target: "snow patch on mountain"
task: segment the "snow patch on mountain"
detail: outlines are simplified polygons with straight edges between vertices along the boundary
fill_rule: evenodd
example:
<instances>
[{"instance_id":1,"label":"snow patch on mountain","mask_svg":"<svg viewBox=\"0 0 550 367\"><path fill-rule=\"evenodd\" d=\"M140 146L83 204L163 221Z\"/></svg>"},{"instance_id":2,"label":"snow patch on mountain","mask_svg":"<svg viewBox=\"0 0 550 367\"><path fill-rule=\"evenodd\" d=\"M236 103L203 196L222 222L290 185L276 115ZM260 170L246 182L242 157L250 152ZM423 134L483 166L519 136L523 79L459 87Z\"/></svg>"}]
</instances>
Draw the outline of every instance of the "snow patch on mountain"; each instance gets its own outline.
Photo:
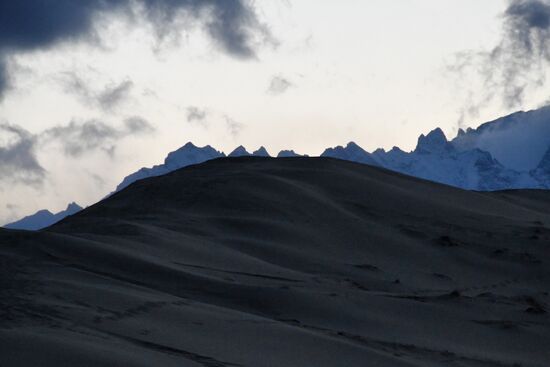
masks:
<instances>
[{"instance_id":1,"label":"snow patch on mountain","mask_svg":"<svg viewBox=\"0 0 550 367\"><path fill-rule=\"evenodd\" d=\"M411 152L405 152L396 147L387 152L383 149L378 149L372 153L368 153L354 143L350 143L345 147L339 146L327 149L321 156L331 157L379 166L409 175L465 189L486 191L533 188L550 189L550 108L546 107L540 110L517 113L482 125L477 129L460 130L456 138L449 142L442 130L438 128L425 135L420 135L416 148Z\"/></svg>"},{"instance_id":2,"label":"snow patch on mountain","mask_svg":"<svg viewBox=\"0 0 550 367\"><path fill-rule=\"evenodd\" d=\"M477 148L488 152L506 167L518 171L527 171L535 169L550 146L550 105L536 110L525 112L518 112L481 125L476 129L469 129L465 132L461 133L452 141L452 146L461 151L471 150Z\"/></svg>"}]
</instances>

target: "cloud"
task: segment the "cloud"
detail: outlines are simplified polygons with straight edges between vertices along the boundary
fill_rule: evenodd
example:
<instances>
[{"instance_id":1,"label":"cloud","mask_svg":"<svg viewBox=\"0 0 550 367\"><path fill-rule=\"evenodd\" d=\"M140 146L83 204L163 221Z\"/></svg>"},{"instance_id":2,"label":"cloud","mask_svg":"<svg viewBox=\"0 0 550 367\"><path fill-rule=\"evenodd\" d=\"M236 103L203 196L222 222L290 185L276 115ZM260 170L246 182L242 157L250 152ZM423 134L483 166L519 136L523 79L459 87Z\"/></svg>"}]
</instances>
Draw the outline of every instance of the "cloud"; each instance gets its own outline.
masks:
<instances>
[{"instance_id":1,"label":"cloud","mask_svg":"<svg viewBox=\"0 0 550 367\"><path fill-rule=\"evenodd\" d=\"M0 146L0 180L15 183L20 182L31 185L40 185L45 177L46 172L37 160L35 151L36 145L36 141L35 137L23 128L5 123L0 123L0 137L3 143Z\"/></svg>"},{"instance_id":2,"label":"cloud","mask_svg":"<svg viewBox=\"0 0 550 367\"><path fill-rule=\"evenodd\" d=\"M250 2L234 0L223 0L221 1L209 1L209 6L211 13L209 19L206 23L207 28L210 35L226 52L234 56L245 58L250 58L255 57L255 48L260 44L267 42L276 44L267 27L260 23Z\"/></svg>"},{"instance_id":3,"label":"cloud","mask_svg":"<svg viewBox=\"0 0 550 367\"><path fill-rule=\"evenodd\" d=\"M244 129L245 125L233 119L228 116L225 116L226 125L230 133L234 138L238 136L241 132Z\"/></svg>"},{"instance_id":4,"label":"cloud","mask_svg":"<svg viewBox=\"0 0 550 367\"><path fill-rule=\"evenodd\" d=\"M21 217L18 215L19 209L20 209L18 205L9 203L5 205L5 207L7 214L4 219L5 224L15 220Z\"/></svg>"},{"instance_id":5,"label":"cloud","mask_svg":"<svg viewBox=\"0 0 550 367\"><path fill-rule=\"evenodd\" d=\"M189 123L197 123L206 126L206 122L207 112L205 109L201 109L197 107L193 106L189 106L187 109L187 114L186 118Z\"/></svg>"},{"instance_id":6,"label":"cloud","mask_svg":"<svg viewBox=\"0 0 550 367\"><path fill-rule=\"evenodd\" d=\"M129 135L136 134L151 133L155 131L155 128L145 119L139 116L133 116L124 120L125 130L122 135L124 136Z\"/></svg>"},{"instance_id":7,"label":"cloud","mask_svg":"<svg viewBox=\"0 0 550 367\"><path fill-rule=\"evenodd\" d=\"M88 82L73 72L64 72L55 77L63 85L65 92L79 97L85 104L98 106L107 111L113 110L128 99L134 87L134 83L130 80L126 79L118 83L111 82L102 89L98 91L91 88Z\"/></svg>"},{"instance_id":8,"label":"cloud","mask_svg":"<svg viewBox=\"0 0 550 367\"><path fill-rule=\"evenodd\" d=\"M35 186L40 186L46 177L47 172L40 164L37 158L37 151L46 146L59 144L66 155L72 157L79 157L85 153L98 149L103 151L112 158L115 152L117 142L122 139L133 135L150 133L154 131L153 127L147 120L135 115L124 120L122 126L116 128L98 120L90 120L82 122L71 121L70 123L47 129L37 134L33 134L19 126L6 123L0 123L0 182L19 183Z\"/></svg>"},{"instance_id":9,"label":"cloud","mask_svg":"<svg viewBox=\"0 0 550 367\"><path fill-rule=\"evenodd\" d=\"M44 49L63 42L97 39L94 23L97 18L107 14L117 14L138 19L142 17L152 25L158 34L177 33L182 25L188 25L189 22L177 22L183 15L197 20L218 46L225 52L234 57L241 58L255 58L257 46L267 43L276 44L267 27L259 21L253 3L248 0L76 0L58 0L52 1L34 0L0 1L0 97L7 86L6 57L14 53Z\"/></svg>"},{"instance_id":10,"label":"cloud","mask_svg":"<svg viewBox=\"0 0 550 367\"><path fill-rule=\"evenodd\" d=\"M1 53L0 55L0 101L1 101L4 91L8 89L9 84L8 79L7 69L5 64L5 60L3 60Z\"/></svg>"},{"instance_id":11,"label":"cloud","mask_svg":"<svg viewBox=\"0 0 550 367\"><path fill-rule=\"evenodd\" d=\"M450 66L450 70L461 75L472 71L480 76L482 80L484 93L476 103L470 103L464 110L477 111L486 104L496 99L500 100L507 108L515 108L521 106L528 90L542 87L546 80L546 72L550 64L550 0L510 0L506 9L502 16L502 35L498 44L490 50L474 51L465 51L458 54L455 62Z\"/></svg>"},{"instance_id":12,"label":"cloud","mask_svg":"<svg viewBox=\"0 0 550 367\"><path fill-rule=\"evenodd\" d=\"M106 181L99 175L95 173L88 171L87 172L87 173L94 182L95 182L96 186L104 188L107 184Z\"/></svg>"},{"instance_id":13,"label":"cloud","mask_svg":"<svg viewBox=\"0 0 550 367\"><path fill-rule=\"evenodd\" d=\"M113 156L115 147L114 143L119 140L126 137L137 134L149 133L155 130L151 124L141 117L132 117L125 120L123 126L118 129L98 120L91 120L80 122L72 121L66 125L61 125L47 129L38 136L40 143L46 145L52 143L60 144L65 154L71 157L78 157L87 152L99 149L105 151L108 155Z\"/></svg>"},{"instance_id":14,"label":"cloud","mask_svg":"<svg viewBox=\"0 0 550 367\"><path fill-rule=\"evenodd\" d=\"M270 84L267 90L269 94L275 95L279 95L284 93L290 88L294 86L289 80L281 76L274 76L271 80Z\"/></svg>"},{"instance_id":15,"label":"cloud","mask_svg":"<svg viewBox=\"0 0 550 367\"><path fill-rule=\"evenodd\" d=\"M489 63L492 67L485 70L488 82L502 89L504 100L507 105L513 107L520 105L523 101L525 90L531 86L543 86L546 76L545 70L550 62L550 3L546 0L516 0L510 2L509 6L504 15L504 35L499 45L491 51Z\"/></svg>"},{"instance_id":16,"label":"cloud","mask_svg":"<svg viewBox=\"0 0 550 367\"><path fill-rule=\"evenodd\" d=\"M134 86L133 82L129 80L126 80L118 84L112 85L107 86L97 97L97 99L102 108L108 110L112 109L128 98L131 91Z\"/></svg>"}]
</instances>

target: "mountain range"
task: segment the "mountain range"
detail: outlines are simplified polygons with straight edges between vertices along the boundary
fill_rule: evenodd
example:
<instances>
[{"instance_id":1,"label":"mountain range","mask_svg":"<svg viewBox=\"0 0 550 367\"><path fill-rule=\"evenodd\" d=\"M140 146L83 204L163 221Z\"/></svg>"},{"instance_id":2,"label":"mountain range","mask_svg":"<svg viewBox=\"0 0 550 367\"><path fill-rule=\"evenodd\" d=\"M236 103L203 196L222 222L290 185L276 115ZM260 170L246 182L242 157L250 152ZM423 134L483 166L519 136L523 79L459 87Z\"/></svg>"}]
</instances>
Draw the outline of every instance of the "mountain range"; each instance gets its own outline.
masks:
<instances>
[{"instance_id":1,"label":"mountain range","mask_svg":"<svg viewBox=\"0 0 550 367\"><path fill-rule=\"evenodd\" d=\"M385 168L390 170L468 190L487 191L534 188L543 189L550 189L550 106L527 112L519 112L482 125L478 129L459 130L458 136L449 141L440 128L419 137L416 148L410 152L405 152L396 147L388 151L381 149L369 153L352 141L346 145L327 149L319 156L341 159ZM224 153L209 146L197 147L191 143L187 144L174 152L170 153L163 164L150 168L144 168L126 177L118 187L117 191L142 178L157 176L188 165L200 163L211 159L225 157ZM228 157L251 156L270 156L264 146L250 154L242 145L228 155ZM285 157L300 156L293 151L281 151L276 157Z\"/></svg>"},{"instance_id":2,"label":"mountain range","mask_svg":"<svg viewBox=\"0 0 550 367\"><path fill-rule=\"evenodd\" d=\"M31 230L39 230L46 227L50 226L69 216L74 214L84 209L77 204L73 202L68 205L66 209L57 213L52 213L48 210L41 210L32 215L27 216L15 222L4 225L4 228L8 229Z\"/></svg>"},{"instance_id":3,"label":"mountain range","mask_svg":"<svg viewBox=\"0 0 550 367\"><path fill-rule=\"evenodd\" d=\"M406 152L397 147L390 150L378 149L371 154L352 141L346 145L326 149L320 156L341 159L384 168L412 176L468 190L489 191L516 189L550 189L550 106L526 112L520 112L483 124L476 129L459 130L458 135L449 141L440 127L419 137L416 148L410 152ZM190 142L168 155L163 163L150 168L143 168L127 176L116 188L115 193L141 179L163 175L180 168L218 158L249 156L270 157L264 146L250 153L241 145L227 155L210 146L198 147ZM29 229L42 228L52 224L52 218L41 211L32 216L11 224L12 228ZM283 150L276 156L280 158L301 156L291 150ZM63 217L58 214L54 217L58 220ZM32 227L26 223L32 223Z\"/></svg>"}]
</instances>

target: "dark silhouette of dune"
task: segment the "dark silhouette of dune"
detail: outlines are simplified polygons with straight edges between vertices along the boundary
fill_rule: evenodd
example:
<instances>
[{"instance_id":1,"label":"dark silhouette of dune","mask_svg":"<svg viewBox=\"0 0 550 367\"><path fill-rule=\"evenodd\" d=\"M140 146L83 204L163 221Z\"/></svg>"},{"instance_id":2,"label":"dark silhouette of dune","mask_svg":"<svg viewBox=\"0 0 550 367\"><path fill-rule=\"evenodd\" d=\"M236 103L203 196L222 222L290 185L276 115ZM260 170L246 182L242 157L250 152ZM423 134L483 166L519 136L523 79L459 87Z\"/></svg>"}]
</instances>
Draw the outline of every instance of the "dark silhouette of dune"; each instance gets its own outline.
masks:
<instances>
[{"instance_id":1,"label":"dark silhouette of dune","mask_svg":"<svg viewBox=\"0 0 550 367\"><path fill-rule=\"evenodd\" d=\"M550 266L550 191L470 192L418 179L374 167L329 158L283 158L240 157L218 159L138 182L46 230L32 233L0 229L0 366L286 366L478 366L547 366L550 359Z\"/></svg>"}]
</instances>

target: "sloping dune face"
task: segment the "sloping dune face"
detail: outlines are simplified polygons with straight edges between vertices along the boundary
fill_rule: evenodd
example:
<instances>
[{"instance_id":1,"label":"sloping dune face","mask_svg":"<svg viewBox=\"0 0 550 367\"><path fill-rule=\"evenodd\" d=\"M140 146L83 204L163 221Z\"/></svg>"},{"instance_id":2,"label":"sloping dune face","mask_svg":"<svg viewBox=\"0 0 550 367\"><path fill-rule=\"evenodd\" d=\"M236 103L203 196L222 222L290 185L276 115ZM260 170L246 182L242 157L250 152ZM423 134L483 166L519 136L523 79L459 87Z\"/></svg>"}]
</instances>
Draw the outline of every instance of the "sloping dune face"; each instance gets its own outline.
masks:
<instances>
[{"instance_id":1,"label":"sloping dune face","mask_svg":"<svg viewBox=\"0 0 550 367\"><path fill-rule=\"evenodd\" d=\"M323 158L276 159L247 157L216 160L179 170L165 176L143 180L45 231L30 233L4 230L0 232L0 366L252 366L340 367L361 366L548 366L550 359L550 264L550 193L542 191L479 193L459 190L359 164Z\"/></svg>"}]
</instances>

